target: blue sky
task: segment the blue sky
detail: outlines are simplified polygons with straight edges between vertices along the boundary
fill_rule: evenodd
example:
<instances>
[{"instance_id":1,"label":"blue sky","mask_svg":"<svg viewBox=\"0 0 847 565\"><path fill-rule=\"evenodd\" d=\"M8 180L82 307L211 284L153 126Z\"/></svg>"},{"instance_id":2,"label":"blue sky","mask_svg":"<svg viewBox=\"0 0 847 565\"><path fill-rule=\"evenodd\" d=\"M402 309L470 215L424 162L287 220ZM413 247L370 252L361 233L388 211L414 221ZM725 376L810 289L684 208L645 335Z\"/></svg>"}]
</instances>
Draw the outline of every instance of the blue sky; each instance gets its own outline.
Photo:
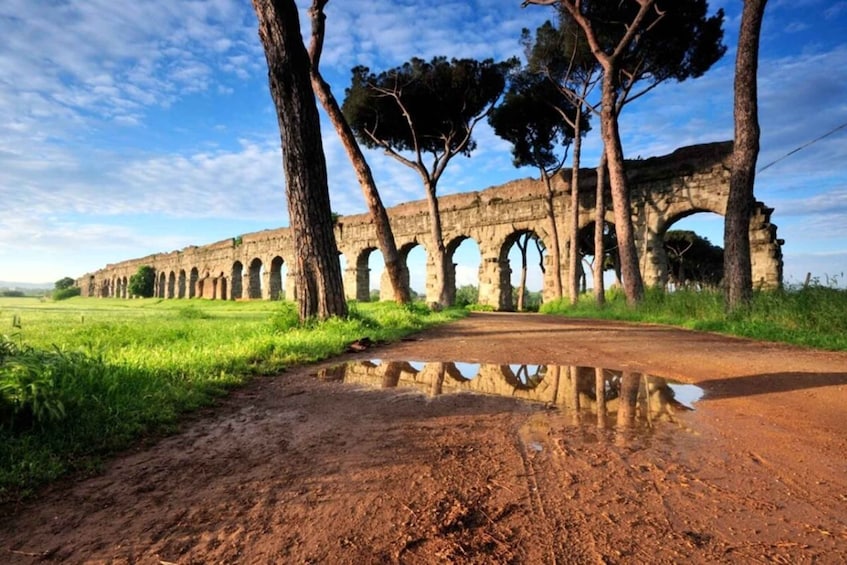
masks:
<instances>
[{"instance_id":1,"label":"blue sky","mask_svg":"<svg viewBox=\"0 0 847 565\"><path fill-rule=\"evenodd\" d=\"M0 281L51 282L65 276L76 277L110 263L288 224L277 124L267 85L265 62L251 5L247 0L88 0L84 1L2 0L0 10ZM520 8L520 1L425 2L418 0L332 0L327 7L327 41L322 67L339 99L349 82L349 68L362 63L376 71L401 64L412 56L507 57L518 54L521 27L534 28L555 15L549 7ZM847 122L847 0L770 0L763 30L759 79L762 147L759 163L763 166ZM772 207L784 246L786 282L801 282L807 271L822 279L847 273L847 131L846 127L760 173L755 195ZM701 79L663 86L625 109L621 125L627 157L660 155L684 145L732 138L732 78L741 1L711 1L711 9L725 8L727 55ZM480 189L535 172L513 169L508 147L484 125L477 130L478 149L471 158L452 161L439 187L442 194ZM333 210L343 214L365 212L359 187L332 128L323 125ZM368 156L387 205L424 197L420 181L410 170L372 151ZM717 216L696 215L677 226L696 230L722 245L722 224ZM600 145L597 132L586 138L585 165L595 165ZM303 25L308 2L299 1Z\"/></svg>"}]
</instances>

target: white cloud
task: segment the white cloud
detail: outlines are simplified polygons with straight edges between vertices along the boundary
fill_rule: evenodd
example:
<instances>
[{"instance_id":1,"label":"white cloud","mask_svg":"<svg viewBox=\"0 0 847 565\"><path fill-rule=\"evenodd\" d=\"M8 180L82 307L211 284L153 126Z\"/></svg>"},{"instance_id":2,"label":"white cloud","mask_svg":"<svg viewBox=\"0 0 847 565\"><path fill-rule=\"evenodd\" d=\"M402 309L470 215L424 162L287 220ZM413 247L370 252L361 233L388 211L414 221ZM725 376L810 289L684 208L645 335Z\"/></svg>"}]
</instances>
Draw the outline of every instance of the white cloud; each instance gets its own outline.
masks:
<instances>
[{"instance_id":1,"label":"white cloud","mask_svg":"<svg viewBox=\"0 0 847 565\"><path fill-rule=\"evenodd\" d=\"M0 6L0 195L5 215L0 222L0 264L23 264L25 257L9 255L25 240L54 261L85 249L86 260L111 261L213 240L252 222L269 228L288 223L276 118L267 93L265 61L252 8L242 0L164 1L95 0L57 3L46 0L4 0ZM433 3L416 0L336 0L327 4L327 36L322 68L340 101L353 65L363 63L378 71L401 64L413 56L488 57L500 59L521 53L518 40L522 26L532 29L555 15L553 9L536 6L521 10L516 0ZM780 49L763 51L760 72L762 164L775 160L847 119L847 44L832 45L824 24L837 28L847 2L775 0L768 8L762 45ZM775 219L792 252L804 251L823 238L830 247L843 246L846 211L844 177L839 166L847 155L847 136L843 131L798 152L758 176L757 197L776 207ZM732 52L701 79L664 87L623 111L624 150L629 157L663 154L683 145L732 137ZM508 147L482 122L475 133L479 146L471 159L458 157L449 165L439 188L440 194L479 189L535 171L513 169ZM333 129L324 123L323 132L333 210L345 214L365 212L361 190ZM424 198L418 174L375 150L365 151L386 206ZM726 44L734 45L740 5L726 0L709 3L728 10ZM584 166L594 166L600 150L597 122L584 147ZM217 230L197 230L189 239L185 225L218 223ZM307 0L298 0L304 34L308 35Z\"/></svg>"}]
</instances>

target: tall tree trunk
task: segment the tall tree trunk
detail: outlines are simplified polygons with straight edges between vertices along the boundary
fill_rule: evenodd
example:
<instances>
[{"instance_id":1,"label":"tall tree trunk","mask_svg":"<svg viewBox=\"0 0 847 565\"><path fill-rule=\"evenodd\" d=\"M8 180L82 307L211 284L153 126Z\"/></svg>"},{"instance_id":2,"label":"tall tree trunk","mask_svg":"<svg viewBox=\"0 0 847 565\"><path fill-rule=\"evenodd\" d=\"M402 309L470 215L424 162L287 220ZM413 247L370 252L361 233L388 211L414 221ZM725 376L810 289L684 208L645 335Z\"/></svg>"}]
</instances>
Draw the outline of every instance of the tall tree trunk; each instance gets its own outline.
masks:
<instances>
[{"instance_id":1,"label":"tall tree trunk","mask_svg":"<svg viewBox=\"0 0 847 565\"><path fill-rule=\"evenodd\" d=\"M579 169L581 162L581 132L582 104L580 100L576 106L576 112L574 124L573 155L571 173L571 224L569 254L569 270L570 274L569 295L571 305L576 305L579 298L579 275L576 270L580 261L578 236L579 232Z\"/></svg>"},{"instance_id":2,"label":"tall tree trunk","mask_svg":"<svg viewBox=\"0 0 847 565\"><path fill-rule=\"evenodd\" d=\"M251 0L259 21L259 35L264 47L269 73L270 90L276 108L281 137L283 164L286 180L286 194L295 252L295 267L296 297L301 321L314 317L324 319L334 316L346 317L347 313L337 247L335 240L318 112L310 81L310 61L302 40L297 9L294 0Z\"/></svg>"},{"instance_id":3,"label":"tall tree trunk","mask_svg":"<svg viewBox=\"0 0 847 565\"><path fill-rule=\"evenodd\" d=\"M554 206L554 192L552 186L552 180L548 172L544 167L540 167L540 172L546 188L546 196L545 201L546 211L551 232L551 243L550 253L552 261L552 273L555 298L562 298L563 294L562 276L561 269L561 251L559 241L559 235Z\"/></svg>"},{"instance_id":4,"label":"tall tree trunk","mask_svg":"<svg viewBox=\"0 0 847 565\"><path fill-rule=\"evenodd\" d=\"M325 30L325 15L322 9L327 0L314 0L309 12L311 20L312 36L309 52L311 62L310 73L313 90L333 125L342 143L355 172L376 230L377 240L394 294L396 303L405 304L411 301L410 290L402 275L403 269L388 215L376 186L371 170L351 129L341 110L329 84L322 77L319 67Z\"/></svg>"},{"instance_id":5,"label":"tall tree trunk","mask_svg":"<svg viewBox=\"0 0 847 565\"><path fill-rule=\"evenodd\" d=\"M622 282L626 298L628 304L636 304L642 300L644 293L643 281L641 276L634 236L634 229L631 216L631 203L617 118L616 83L617 70L613 65L605 69L603 84L601 122L601 132L608 164L609 178L622 276Z\"/></svg>"},{"instance_id":6,"label":"tall tree trunk","mask_svg":"<svg viewBox=\"0 0 847 565\"><path fill-rule=\"evenodd\" d=\"M595 258L593 268L594 293L596 305L600 306L605 305L604 262L605 256L604 239L605 217L605 188L606 160L605 151L601 155L600 162L597 168L597 180L595 206L595 221L594 244Z\"/></svg>"},{"instance_id":7,"label":"tall tree trunk","mask_svg":"<svg viewBox=\"0 0 847 565\"><path fill-rule=\"evenodd\" d=\"M521 255L521 273L517 296L517 311L524 311L524 297L526 290L527 268L527 250L529 238L529 234L524 234L523 236L519 236L516 241ZM523 243L521 240L523 237Z\"/></svg>"},{"instance_id":8,"label":"tall tree trunk","mask_svg":"<svg viewBox=\"0 0 847 565\"><path fill-rule=\"evenodd\" d=\"M429 304L431 308L438 310L450 306L450 298L447 286L447 273L446 250L444 244L439 206L435 183L427 179L425 186L430 217L430 233L432 244L430 251L436 276L435 285L436 302Z\"/></svg>"},{"instance_id":9,"label":"tall tree trunk","mask_svg":"<svg viewBox=\"0 0 847 565\"><path fill-rule=\"evenodd\" d=\"M744 0L737 52L734 86L734 114L735 128L729 192L725 216L724 249L725 302L727 310L732 311L748 306L752 299L752 273L749 236L750 217L754 204L755 166L758 158L760 130L758 119L757 94L757 77L759 42L762 21L767 0Z\"/></svg>"}]
</instances>

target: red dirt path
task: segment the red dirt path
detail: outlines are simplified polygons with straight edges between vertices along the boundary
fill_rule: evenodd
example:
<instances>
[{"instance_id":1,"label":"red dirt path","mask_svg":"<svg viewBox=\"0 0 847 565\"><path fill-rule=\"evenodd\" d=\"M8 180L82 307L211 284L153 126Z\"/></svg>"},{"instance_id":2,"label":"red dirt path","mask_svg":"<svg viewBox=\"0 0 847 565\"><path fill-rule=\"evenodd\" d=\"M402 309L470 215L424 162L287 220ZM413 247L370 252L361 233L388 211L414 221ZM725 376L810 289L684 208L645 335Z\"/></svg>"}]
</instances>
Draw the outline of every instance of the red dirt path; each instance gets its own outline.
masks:
<instances>
[{"instance_id":1,"label":"red dirt path","mask_svg":"<svg viewBox=\"0 0 847 565\"><path fill-rule=\"evenodd\" d=\"M419 334L416 339L333 360L370 359L596 366L660 375L702 387L707 393L692 412L680 411L649 429L597 426L596 420L549 405L475 394L429 396L396 389L372 389L318 380L313 375L328 364L298 368L277 377L260 378L185 424L183 431L152 446L119 455L99 477L55 486L37 499L0 515L0 562L143 563L694 563L847 563L847 354L823 352L660 327L532 315L476 313L464 320Z\"/></svg>"}]
</instances>

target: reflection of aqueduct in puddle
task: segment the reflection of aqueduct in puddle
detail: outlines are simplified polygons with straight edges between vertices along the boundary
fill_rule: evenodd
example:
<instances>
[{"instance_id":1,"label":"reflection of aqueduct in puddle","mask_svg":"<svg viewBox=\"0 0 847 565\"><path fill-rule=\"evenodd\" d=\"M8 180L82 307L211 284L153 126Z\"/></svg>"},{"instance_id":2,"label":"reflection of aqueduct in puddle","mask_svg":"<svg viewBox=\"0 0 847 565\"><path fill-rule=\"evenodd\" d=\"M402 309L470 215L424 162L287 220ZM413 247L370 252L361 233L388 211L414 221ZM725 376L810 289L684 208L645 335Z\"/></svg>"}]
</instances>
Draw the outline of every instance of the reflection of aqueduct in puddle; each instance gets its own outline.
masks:
<instances>
[{"instance_id":1,"label":"reflection of aqueduct in puddle","mask_svg":"<svg viewBox=\"0 0 847 565\"><path fill-rule=\"evenodd\" d=\"M76 280L84 296L128 298L128 280L142 266L151 266L156 273L155 296L162 298L259 299L293 298L293 289L293 243L287 227L248 234L215 243L119 262ZM727 199L731 142L686 147L666 156L628 162L635 234L642 274L647 285L662 285L668 280L667 261L663 245L665 232L678 220L703 211L724 215ZM446 281L448 292L455 292L455 251L467 239L478 244L480 261L477 273L480 303L502 310L512 310L510 250L522 234L535 234L547 250L551 248L545 205L545 188L539 180L525 179L480 191L439 197L448 264L453 266ZM371 288L369 258L378 247L375 230L369 214L339 217L335 234L344 267L344 285L347 298L368 301ZM775 226L770 223L771 209L758 202L751 215L750 238L754 282L765 289L779 287L782 277L782 253ZM408 270L408 256L416 247L430 248L428 207L423 200L399 205L388 210L400 255ZM593 226L596 172L587 168L581 171L579 228L584 229ZM569 233L570 188L567 171L554 179L554 207L560 235ZM554 296L550 256L545 254L544 301ZM426 300L434 301L434 267L427 252ZM391 298L390 287L386 277L379 283L382 299ZM568 261L562 257L563 280L567 280ZM606 222L614 222L611 211L606 212ZM562 235L562 250L568 249L566 237Z\"/></svg>"},{"instance_id":2,"label":"reflection of aqueduct in puddle","mask_svg":"<svg viewBox=\"0 0 847 565\"><path fill-rule=\"evenodd\" d=\"M558 406L575 414L593 414L602 425L616 422L622 424L638 420L648 423L659 420L671 420L675 412L691 409L676 398L676 390L695 388L691 385L679 385L664 378L636 372L577 366L480 364L445 362L374 361L354 361L319 371L318 378L327 381L338 381L373 388L411 389L431 396L465 392L501 396Z\"/></svg>"}]
</instances>

